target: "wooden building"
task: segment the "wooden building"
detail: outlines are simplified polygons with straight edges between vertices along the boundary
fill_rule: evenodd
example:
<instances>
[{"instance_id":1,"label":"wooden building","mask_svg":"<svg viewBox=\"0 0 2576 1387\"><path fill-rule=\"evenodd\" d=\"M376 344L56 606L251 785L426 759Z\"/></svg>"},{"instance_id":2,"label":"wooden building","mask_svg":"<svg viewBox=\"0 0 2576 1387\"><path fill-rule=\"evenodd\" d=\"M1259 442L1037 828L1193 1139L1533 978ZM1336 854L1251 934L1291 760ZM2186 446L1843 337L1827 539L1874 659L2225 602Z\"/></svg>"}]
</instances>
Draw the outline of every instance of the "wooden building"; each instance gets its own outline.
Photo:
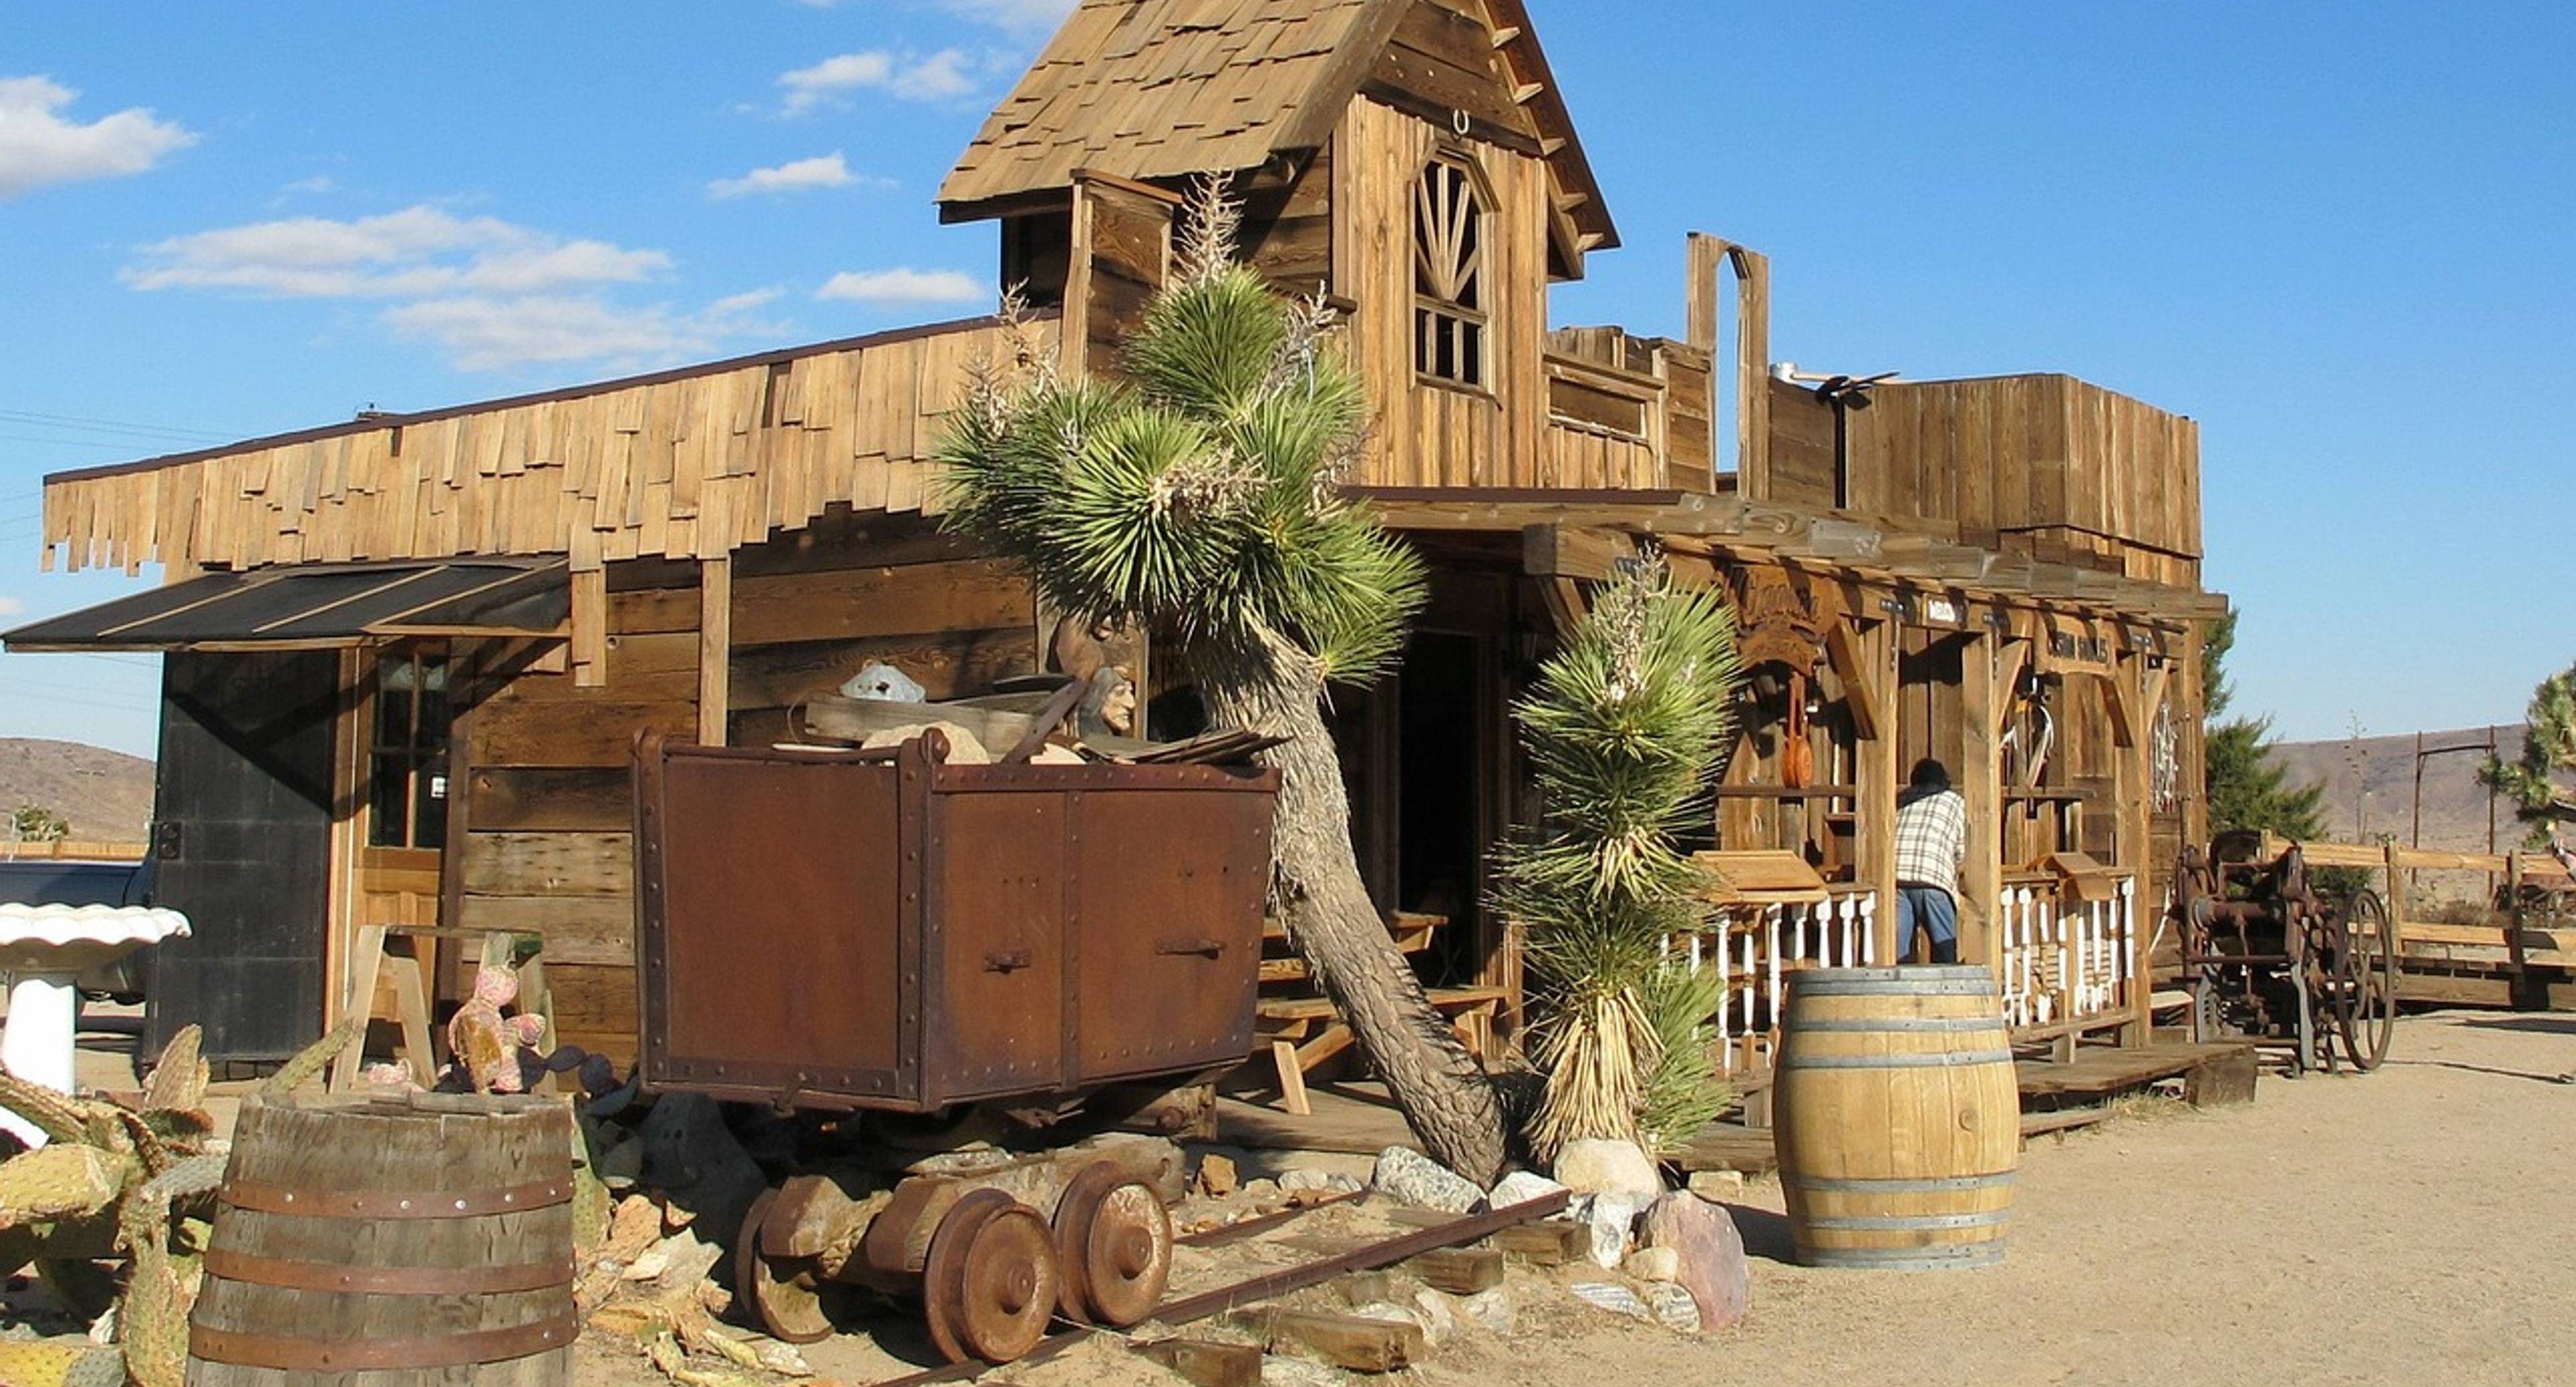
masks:
<instances>
[{"instance_id":1,"label":"wooden building","mask_svg":"<svg viewBox=\"0 0 2576 1387\"><path fill-rule=\"evenodd\" d=\"M1356 487L1434 563L1433 595L1401 673L1338 712L1364 871L1388 911L1444 919L1422 966L1515 1019L1522 985L1510 933L1481 910L1485 851L1527 804L1507 705L1595 581L1651 543L1691 581L1724 585L1740 607L1751 676L1711 835L1732 902L1729 929L1694 946L1727 961L1737 1055L1757 1065L1779 972L1811 960L1893 959L1894 806L1915 758L1945 760L1973 808L1962 927L1967 957L1997 963L2027 1039L2144 1034L2163 865L2201 829L2199 623L2225 608L2201 588L2197 434L2191 421L2061 375L1812 388L1771 377L1767 260L1709 236L1689 239L1682 339L1550 323L1547 294L1619 237L1522 0L1084 0L942 186L943 218L999 222L1003 279L1024 285L1065 363L1114 371L1117 343L1168 270L1179 190L1196 174L1227 174L1248 205L1243 252L1284 290L1329 298L1376 395L1379 421ZM389 923L537 934L564 1037L627 1054L636 1021L625 758L637 730L751 743L785 735L791 708L882 658L944 696L1045 667L1048 630L1017 576L938 531L932 445L975 357L1005 349L999 326L978 320L808 347L516 399L358 421L47 480L47 561L166 570L160 592L13 633L13 648L169 648L168 736L216 749L204 775L165 760L160 843L178 861L305 863L257 902L206 899L195 942L164 954L160 975L238 967L229 989L174 990L160 1024L207 1018L224 1055L279 1054L365 990L346 975L361 927ZM249 785L265 788L258 851L211 859Z\"/></svg>"}]
</instances>

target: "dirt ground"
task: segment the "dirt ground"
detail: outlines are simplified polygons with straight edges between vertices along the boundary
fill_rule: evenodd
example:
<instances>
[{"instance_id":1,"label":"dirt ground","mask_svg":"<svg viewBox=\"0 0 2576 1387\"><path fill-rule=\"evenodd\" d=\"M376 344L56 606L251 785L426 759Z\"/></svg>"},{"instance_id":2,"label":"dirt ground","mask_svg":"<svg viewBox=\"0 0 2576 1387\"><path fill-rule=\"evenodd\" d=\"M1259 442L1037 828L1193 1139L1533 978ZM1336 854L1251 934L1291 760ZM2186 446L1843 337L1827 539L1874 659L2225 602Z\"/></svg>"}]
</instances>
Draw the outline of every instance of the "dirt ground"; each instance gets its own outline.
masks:
<instances>
[{"instance_id":1,"label":"dirt ground","mask_svg":"<svg viewBox=\"0 0 2576 1387\"><path fill-rule=\"evenodd\" d=\"M1789 1264L1777 1184L1754 1181L1735 1213L1754 1255L1754 1313L1734 1331L1696 1340L1575 1303L1559 1283L1607 1275L1514 1271L1518 1323L1511 1338L1467 1328L1403 1379L1418 1383L1601 1387L1606 1372L1623 1384L2013 1387L2017 1384L2374 1383L2540 1384L2567 1381L2576 1349L2576 1084L2576 1017L2443 1013L2406 1020L2389 1066L2370 1078L2264 1079L2255 1106L2205 1113L2160 1103L2098 1128L2037 1141L2026 1158L2007 1265L1985 1272L1912 1274L1815 1271ZM1051 1363L999 1371L986 1381L1037 1387L1174 1382L1103 1342ZM647 1387L662 1380L622 1345L585 1343L579 1378L588 1387ZM816 1368L834 1379L860 1384L901 1366L853 1338L810 1350Z\"/></svg>"}]
</instances>

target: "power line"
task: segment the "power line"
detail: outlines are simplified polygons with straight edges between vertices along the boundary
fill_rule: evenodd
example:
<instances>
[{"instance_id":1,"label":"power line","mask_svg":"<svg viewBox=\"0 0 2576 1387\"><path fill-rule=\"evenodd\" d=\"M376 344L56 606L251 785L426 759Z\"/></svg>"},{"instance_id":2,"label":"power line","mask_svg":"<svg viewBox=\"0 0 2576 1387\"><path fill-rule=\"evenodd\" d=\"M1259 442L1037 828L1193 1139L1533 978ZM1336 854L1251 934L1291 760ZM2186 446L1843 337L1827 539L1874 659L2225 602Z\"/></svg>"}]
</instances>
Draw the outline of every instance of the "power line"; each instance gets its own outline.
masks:
<instances>
[{"instance_id":1,"label":"power line","mask_svg":"<svg viewBox=\"0 0 2576 1387\"><path fill-rule=\"evenodd\" d=\"M229 435L213 431L29 411L0 408L0 419L54 426L76 427L89 431L158 435L181 438L195 438L227 442Z\"/></svg>"},{"instance_id":2,"label":"power line","mask_svg":"<svg viewBox=\"0 0 2576 1387\"><path fill-rule=\"evenodd\" d=\"M20 435L0 435L0 441L61 446L96 448L132 452L145 443L155 441L140 439L119 442Z\"/></svg>"}]
</instances>

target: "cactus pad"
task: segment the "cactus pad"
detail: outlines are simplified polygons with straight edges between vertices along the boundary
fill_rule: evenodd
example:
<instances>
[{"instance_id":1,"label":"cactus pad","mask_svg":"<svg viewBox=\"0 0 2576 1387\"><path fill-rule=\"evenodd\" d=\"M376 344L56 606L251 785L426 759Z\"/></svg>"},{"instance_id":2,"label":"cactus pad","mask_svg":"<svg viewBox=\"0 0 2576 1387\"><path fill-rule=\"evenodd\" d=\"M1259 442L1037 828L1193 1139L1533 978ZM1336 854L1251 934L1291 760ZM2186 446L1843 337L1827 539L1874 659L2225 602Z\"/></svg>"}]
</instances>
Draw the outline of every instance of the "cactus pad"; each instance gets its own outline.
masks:
<instances>
[{"instance_id":1,"label":"cactus pad","mask_svg":"<svg viewBox=\"0 0 2576 1387\"><path fill-rule=\"evenodd\" d=\"M349 1020L287 1061L258 1090L263 1098L275 1099L289 1096L305 1083L321 1075L342 1050L358 1040L366 1024L365 1017L356 1017Z\"/></svg>"}]
</instances>

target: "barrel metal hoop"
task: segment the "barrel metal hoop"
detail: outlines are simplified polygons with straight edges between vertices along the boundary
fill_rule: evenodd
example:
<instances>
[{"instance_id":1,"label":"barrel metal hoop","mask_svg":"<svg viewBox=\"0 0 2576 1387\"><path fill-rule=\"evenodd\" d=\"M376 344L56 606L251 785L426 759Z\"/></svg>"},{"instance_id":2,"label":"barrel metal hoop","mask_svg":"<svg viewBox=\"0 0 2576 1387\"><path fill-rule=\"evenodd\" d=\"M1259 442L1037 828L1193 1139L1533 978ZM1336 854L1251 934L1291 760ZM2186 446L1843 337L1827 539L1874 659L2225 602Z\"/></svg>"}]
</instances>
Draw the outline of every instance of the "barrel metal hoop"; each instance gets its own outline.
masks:
<instances>
[{"instance_id":1,"label":"barrel metal hoop","mask_svg":"<svg viewBox=\"0 0 2576 1387\"><path fill-rule=\"evenodd\" d=\"M1941 1248L1832 1249L1807 1247L1800 1249L1801 1260L1812 1266L1830 1268L1909 1270L1937 1270L1970 1269L2000 1264L2005 1258L2007 1239L2000 1236L1990 1240Z\"/></svg>"},{"instance_id":2,"label":"barrel metal hoop","mask_svg":"<svg viewBox=\"0 0 2576 1387\"><path fill-rule=\"evenodd\" d=\"M2006 1049L1915 1054L1863 1055L1807 1055L1785 1050L1775 1067L1781 1070L1806 1069L1890 1069L1956 1067L1995 1063L2010 1064L2014 1059L2013 1051Z\"/></svg>"},{"instance_id":3,"label":"barrel metal hoop","mask_svg":"<svg viewBox=\"0 0 2576 1387\"><path fill-rule=\"evenodd\" d=\"M190 1354L213 1363L296 1372L345 1372L441 1368L508 1361L555 1349L569 1348L579 1333L576 1317L569 1313L521 1326L437 1336L336 1340L240 1333L196 1324L190 1331Z\"/></svg>"},{"instance_id":4,"label":"barrel metal hoop","mask_svg":"<svg viewBox=\"0 0 2576 1387\"><path fill-rule=\"evenodd\" d=\"M218 1194L223 1204L248 1211L340 1219L434 1219L481 1216L526 1211L567 1203L573 1198L571 1180L543 1180L515 1186L461 1191L321 1191L239 1180L227 1181Z\"/></svg>"},{"instance_id":5,"label":"barrel metal hoop","mask_svg":"<svg viewBox=\"0 0 2576 1387\"><path fill-rule=\"evenodd\" d=\"M1994 997L2000 994L1992 979L1969 978L1892 981L1829 979L1809 981L1811 970L1790 976L1791 996L1828 997L1861 996L1973 996Z\"/></svg>"},{"instance_id":6,"label":"barrel metal hoop","mask_svg":"<svg viewBox=\"0 0 2576 1387\"><path fill-rule=\"evenodd\" d=\"M2009 1209L1976 1212L1945 1214L1872 1216L1808 1216L1800 1221L1809 1229L1855 1232L1898 1232L1999 1226L2009 1221Z\"/></svg>"},{"instance_id":7,"label":"barrel metal hoop","mask_svg":"<svg viewBox=\"0 0 2576 1387\"><path fill-rule=\"evenodd\" d=\"M1855 1194L1900 1194L1941 1193L2007 1187L2013 1184L2017 1173L2008 1171L1994 1174L1931 1178L1815 1177L1783 1173L1784 1182L1808 1193Z\"/></svg>"},{"instance_id":8,"label":"barrel metal hoop","mask_svg":"<svg viewBox=\"0 0 2576 1387\"><path fill-rule=\"evenodd\" d=\"M244 1284L300 1290L414 1296L471 1295L534 1291L571 1285L576 1271L570 1259L535 1264L444 1268L394 1267L357 1267L270 1257L218 1248L204 1254L205 1272L224 1280Z\"/></svg>"},{"instance_id":9,"label":"barrel metal hoop","mask_svg":"<svg viewBox=\"0 0 2576 1387\"><path fill-rule=\"evenodd\" d=\"M1983 1031L2002 1032L2005 1028L2000 1017L1993 1015L1960 1017L1810 1018L1793 1016L1784 1021L1784 1034L1815 1032L1856 1033L1883 1032L1933 1032L1956 1033Z\"/></svg>"}]
</instances>

